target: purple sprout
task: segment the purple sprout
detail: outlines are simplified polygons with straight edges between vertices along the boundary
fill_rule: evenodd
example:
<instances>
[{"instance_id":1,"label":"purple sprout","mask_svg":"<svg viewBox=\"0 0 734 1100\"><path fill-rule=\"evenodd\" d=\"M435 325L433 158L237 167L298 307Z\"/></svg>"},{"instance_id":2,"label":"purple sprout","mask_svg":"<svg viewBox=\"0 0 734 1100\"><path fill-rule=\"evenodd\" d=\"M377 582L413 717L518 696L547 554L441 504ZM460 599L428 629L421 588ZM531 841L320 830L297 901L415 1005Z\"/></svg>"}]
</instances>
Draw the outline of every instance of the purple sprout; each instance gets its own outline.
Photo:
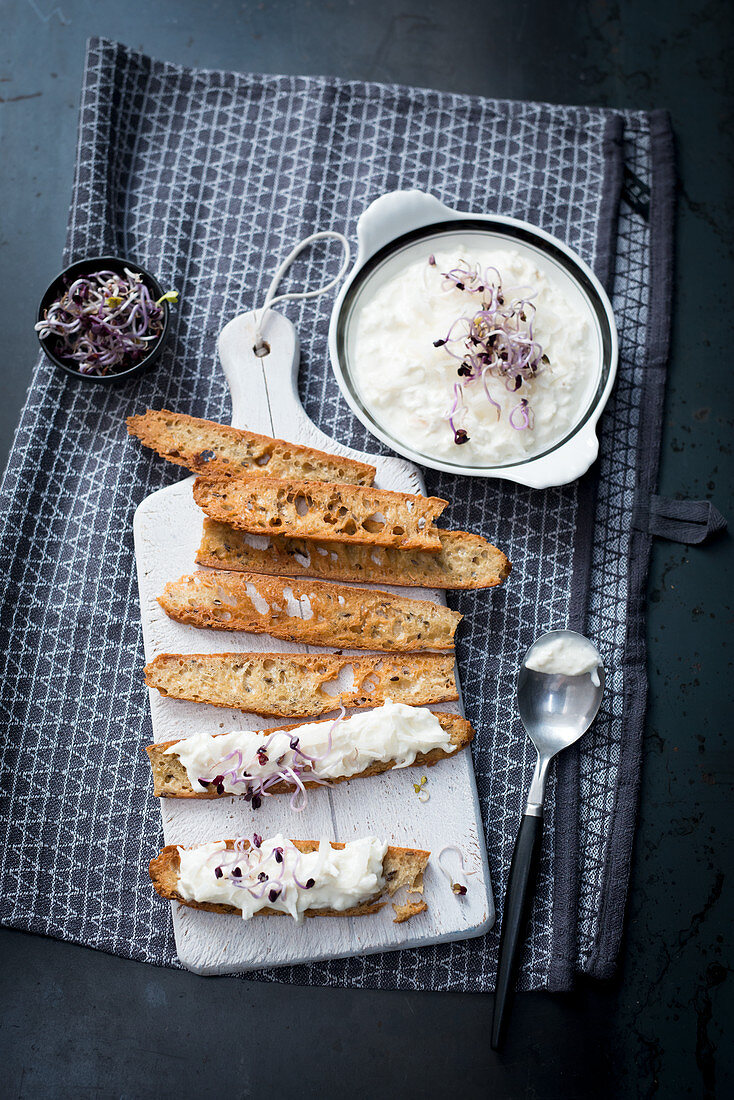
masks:
<instances>
[{"instance_id":1,"label":"purple sprout","mask_svg":"<svg viewBox=\"0 0 734 1100\"><path fill-rule=\"evenodd\" d=\"M169 292L155 302L141 274L125 267L123 276L111 271L100 271L74 280L46 310L43 319L34 326L41 339L53 339L52 349L56 355L74 365L82 374L102 376L128 369L146 357L163 332L165 313L162 302L177 300L177 292Z\"/></svg>"},{"instance_id":2,"label":"purple sprout","mask_svg":"<svg viewBox=\"0 0 734 1100\"><path fill-rule=\"evenodd\" d=\"M248 891L253 898L261 901L266 895L272 904L281 896L285 897L292 886L285 877L286 866L292 853L294 857L292 872L293 885L300 890L311 890L315 884L314 878L310 877L304 882L298 878L302 855L294 845L285 849L279 845L266 854L262 850L262 837L254 833L252 843L243 837L236 839L231 848L221 854L221 861L214 869L215 879L224 879L232 886Z\"/></svg>"},{"instance_id":3,"label":"purple sprout","mask_svg":"<svg viewBox=\"0 0 734 1100\"><path fill-rule=\"evenodd\" d=\"M489 392L488 377L501 378L509 392L519 392L550 360L532 334L536 308L531 299L534 292L529 288L517 288L525 297L512 297L503 289L500 273L492 267L481 270L478 264L470 265L461 260L458 265L443 274L445 287L480 297L480 306L472 317L459 317L452 323L446 336L433 341L433 347L445 347L448 354L461 362L457 372L462 381L454 383L454 399L445 415L457 446L467 443L470 437L465 428L456 425L466 417L467 408L464 398L465 387L481 382L487 401L496 408L498 420L502 409ZM509 413L509 424L517 431L532 429L534 421L533 413L525 397Z\"/></svg>"},{"instance_id":4,"label":"purple sprout","mask_svg":"<svg viewBox=\"0 0 734 1100\"><path fill-rule=\"evenodd\" d=\"M218 767L232 761L232 766L212 780L199 778L199 782L207 789L213 784L218 795L224 794L224 779L229 779L232 786L242 786L241 796L256 810L261 807L263 798L271 796L273 787L284 782L293 789L289 807L296 812L301 812L307 804L308 795L304 780L312 784L329 786L329 780L318 778L314 773L319 762L327 757L332 749L334 730L347 714L343 705L338 717L330 723L326 750L321 756L313 757L301 748L298 736L290 738L289 746L295 756L291 763L287 763L284 755L277 757L269 755L268 750L273 739L279 731L273 731L255 751L249 762L245 762L242 750L233 750L219 761ZM267 777L249 774L249 769L256 759L262 768L268 762L274 763L277 770ZM254 834L254 844L257 848L263 839Z\"/></svg>"}]
</instances>

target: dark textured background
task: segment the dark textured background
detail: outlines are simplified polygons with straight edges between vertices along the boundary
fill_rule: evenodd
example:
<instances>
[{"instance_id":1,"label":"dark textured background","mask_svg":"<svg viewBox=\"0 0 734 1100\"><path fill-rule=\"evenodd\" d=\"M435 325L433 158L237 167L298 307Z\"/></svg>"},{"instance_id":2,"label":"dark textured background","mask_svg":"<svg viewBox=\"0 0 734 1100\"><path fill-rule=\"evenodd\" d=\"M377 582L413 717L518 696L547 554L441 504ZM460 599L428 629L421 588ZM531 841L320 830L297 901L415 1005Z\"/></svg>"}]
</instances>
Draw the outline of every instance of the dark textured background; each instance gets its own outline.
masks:
<instances>
[{"instance_id":1,"label":"dark textured background","mask_svg":"<svg viewBox=\"0 0 734 1100\"><path fill-rule=\"evenodd\" d=\"M278 988L154 969L51 941L2 930L3 1093L12 1096L121 1096L253 1094L268 1085L282 1093L366 1096L378 1091L440 1095L473 1087L498 1097L723 1096L731 1092L723 1030L731 1012L731 977L724 945L731 928L731 904L724 876L730 848L731 760L727 753L727 701L731 695L730 538L706 549L690 549L662 543L655 550L648 597L652 697L626 949L619 979L607 987L582 987L571 996L528 995L519 999L508 1049L500 1059L487 1049L491 1000L475 996ZM0 384L0 439L7 450L35 355L31 320L37 298L59 265L72 175L77 107L85 37L99 33L182 64L395 81L488 95L640 108L669 107L676 128L681 179L677 307L662 463L661 492L711 497L731 516L728 482L731 402L728 281L732 279L732 140L724 125L731 112L732 9L728 3L590 3L519 0L514 4L423 1L411 11L400 4L164 2L124 5L73 0L6 0L1 9L0 73L2 318L4 362ZM274 1076L264 1076L254 1061L251 1039ZM305 1035L308 1053L290 1058Z\"/></svg>"}]
</instances>

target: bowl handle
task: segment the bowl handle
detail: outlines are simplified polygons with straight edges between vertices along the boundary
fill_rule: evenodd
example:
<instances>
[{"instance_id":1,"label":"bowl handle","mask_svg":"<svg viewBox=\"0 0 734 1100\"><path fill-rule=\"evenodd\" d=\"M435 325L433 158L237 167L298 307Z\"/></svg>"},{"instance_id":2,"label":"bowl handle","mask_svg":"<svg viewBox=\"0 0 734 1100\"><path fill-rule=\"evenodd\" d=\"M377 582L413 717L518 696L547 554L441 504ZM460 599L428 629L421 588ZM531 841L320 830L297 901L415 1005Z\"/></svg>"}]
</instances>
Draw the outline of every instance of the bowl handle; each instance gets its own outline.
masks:
<instances>
[{"instance_id":1,"label":"bowl handle","mask_svg":"<svg viewBox=\"0 0 734 1100\"><path fill-rule=\"evenodd\" d=\"M378 197L359 217L357 225L358 253L355 268L359 267L382 247L404 233L438 222L457 218L461 215L447 207L432 195L416 189L390 192Z\"/></svg>"},{"instance_id":2,"label":"bowl handle","mask_svg":"<svg viewBox=\"0 0 734 1100\"><path fill-rule=\"evenodd\" d=\"M543 489L572 483L585 474L597 458L599 450L599 443L596 431L596 419L585 424L569 441L549 454L518 468L512 479L531 488Z\"/></svg>"}]
</instances>

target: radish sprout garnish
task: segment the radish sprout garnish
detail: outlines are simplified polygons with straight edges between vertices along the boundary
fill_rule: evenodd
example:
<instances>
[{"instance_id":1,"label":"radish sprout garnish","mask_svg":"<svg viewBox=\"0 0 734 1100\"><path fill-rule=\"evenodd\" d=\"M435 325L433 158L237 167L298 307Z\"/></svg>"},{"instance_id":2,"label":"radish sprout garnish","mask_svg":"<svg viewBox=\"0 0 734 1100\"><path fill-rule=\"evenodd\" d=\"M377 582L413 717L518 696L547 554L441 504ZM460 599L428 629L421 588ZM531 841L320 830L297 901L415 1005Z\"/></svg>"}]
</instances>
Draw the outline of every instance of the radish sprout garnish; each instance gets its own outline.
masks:
<instances>
[{"instance_id":1,"label":"radish sprout garnish","mask_svg":"<svg viewBox=\"0 0 734 1100\"><path fill-rule=\"evenodd\" d=\"M311 890L316 882L311 876L304 882L299 880L298 875L301 862L301 854L295 846L290 844L286 848L279 846L266 853L262 849L262 838L255 833L250 845L244 837L234 841L234 848L221 853L221 862L212 870L216 879L224 879L237 888L246 890L256 899L261 900L266 893L271 904L281 896L286 897L291 884L284 876L289 873L294 886L301 890Z\"/></svg>"},{"instance_id":2,"label":"radish sprout garnish","mask_svg":"<svg viewBox=\"0 0 734 1100\"><path fill-rule=\"evenodd\" d=\"M440 870L449 883L452 892L458 896L465 896L467 892L467 887L465 881L461 882L457 880L459 877L464 878L466 874L470 874L475 872L465 872L463 854L460 849L452 845L448 845L441 849L437 857L437 862ZM460 869L459 875L456 879L444 865L443 858L447 852L454 852L458 857Z\"/></svg>"},{"instance_id":3,"label":"radish sprout garnish","mask_svg":"<svg viewBox=\"0 0 734 1100\"><path fill-rule=\"evenodd\" d=\"M178 292L170 291L154 301L142 275L125 267L123 276L107 269L75 279L47 309L44 318L34 326L42 339L54 338L53 351L60 358L71 361L82 374L101 376L130 368L146 356L162 334L164 321L163 301L177 302Z\"/></svg>"},{"instance_id":4,"label":"radish sprout garnish","mask_svg":"<svg viewBox=\"0 0 734 1100\"><path fill-rule=\"evenodd\" d=\"M330 724L325 752L319 756L311 756L300 747L299 737L293 736L288 744L293 755L292 761L287 761L284 754L271 759L268 751L272 741L280 731L273 731L247 760L239 749L230 752L215 765L220 767L229 763L230 767L210 780L200 777L198 781L205 789L214 786L217 794L225 794L224 781L228 779L232 787L242 787L241 791L231 792L235 794L241 794L254 810L260 809L263 798L272 796L272 788L283 782L294 788L289 807L295 812L301 812L307 806L308 794L305 782L321 785L330 786L330 780L319 778L316 773L318 764L331 753L334 733L337 726L346 716L345 708L341 707L339 716ZM250 774L250 767L256 763L263 767L270 762L276 770L266 776ZM261 839L255 833L255 840Z\"/></svg>"},{"instance_id":5,"label":"radish sprout garnish","mask_svg":"<svg viewBox=\"0 0 734 1100\"><path fill-rule=\"evenodd\" d=\"M502 407L492 398L488 388L488 377L501 379L510 392L516 392L533 379L550 360L532 333L536 309L532 299L535 292L530 288L504 289L499 271L492 266L482 270L478 264L470 265L461 260L458 265L443 273L444 288L477 296L480 305L473 316L461 316L453 322L446 335L433 341L433 347L444 347L447 353L459 362L457 373L461 381L454 384L454 400L445 414L457 445L468 443L470 436L462 423L468 413L464 397L464 388L481 382L487 400L496 410L499 421ZM526 398L522 398L508 416L510 426L517 431L533 429L533 413ZM429 266L435 266L435 258L429 257Z\"/></svg>"},{"instance_id":6,"label":"radish sprout garnish","mask_svg":"<svg viewBox=\"0 0 734 1100\"><path fill-rule=\"evenodd\" d=\"M425 789L427 782L427 778L424 774L418 783L413 783L414 792L418 795L418 800L423 803L427 802L430 798L430 794L429 791Z\"/></svg>"}]
</instances>

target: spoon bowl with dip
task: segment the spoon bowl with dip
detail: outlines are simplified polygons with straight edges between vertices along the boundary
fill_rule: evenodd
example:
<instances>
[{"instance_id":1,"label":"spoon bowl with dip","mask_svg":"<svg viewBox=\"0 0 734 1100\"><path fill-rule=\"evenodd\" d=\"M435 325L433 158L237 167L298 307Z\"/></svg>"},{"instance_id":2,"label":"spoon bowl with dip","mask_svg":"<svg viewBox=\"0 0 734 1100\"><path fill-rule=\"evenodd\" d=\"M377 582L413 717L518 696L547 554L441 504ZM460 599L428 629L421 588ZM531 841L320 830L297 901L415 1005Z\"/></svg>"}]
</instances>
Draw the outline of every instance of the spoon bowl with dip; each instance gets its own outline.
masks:
<instances>
[{"instance_id":1,"label":"spoon bowl with dip","mask_svg":"<svg viewBox=\"0 0 734 1100\"><path fill-rule=\"evenodd\" d=\"M525 653L518 676L517 695L519 713L527 734L537 750L537 759L525 808L513 853L504 904L491 1040L491 1048L498 1051L503 1040L537 873L542 836L543 806L546 780L551 760L561 750L575 743L589 728L598 712L604 690L605 676L602 660L595 646L582 635L570 630L556 630L541 636Z\"/></svg>"}]
</instances>

